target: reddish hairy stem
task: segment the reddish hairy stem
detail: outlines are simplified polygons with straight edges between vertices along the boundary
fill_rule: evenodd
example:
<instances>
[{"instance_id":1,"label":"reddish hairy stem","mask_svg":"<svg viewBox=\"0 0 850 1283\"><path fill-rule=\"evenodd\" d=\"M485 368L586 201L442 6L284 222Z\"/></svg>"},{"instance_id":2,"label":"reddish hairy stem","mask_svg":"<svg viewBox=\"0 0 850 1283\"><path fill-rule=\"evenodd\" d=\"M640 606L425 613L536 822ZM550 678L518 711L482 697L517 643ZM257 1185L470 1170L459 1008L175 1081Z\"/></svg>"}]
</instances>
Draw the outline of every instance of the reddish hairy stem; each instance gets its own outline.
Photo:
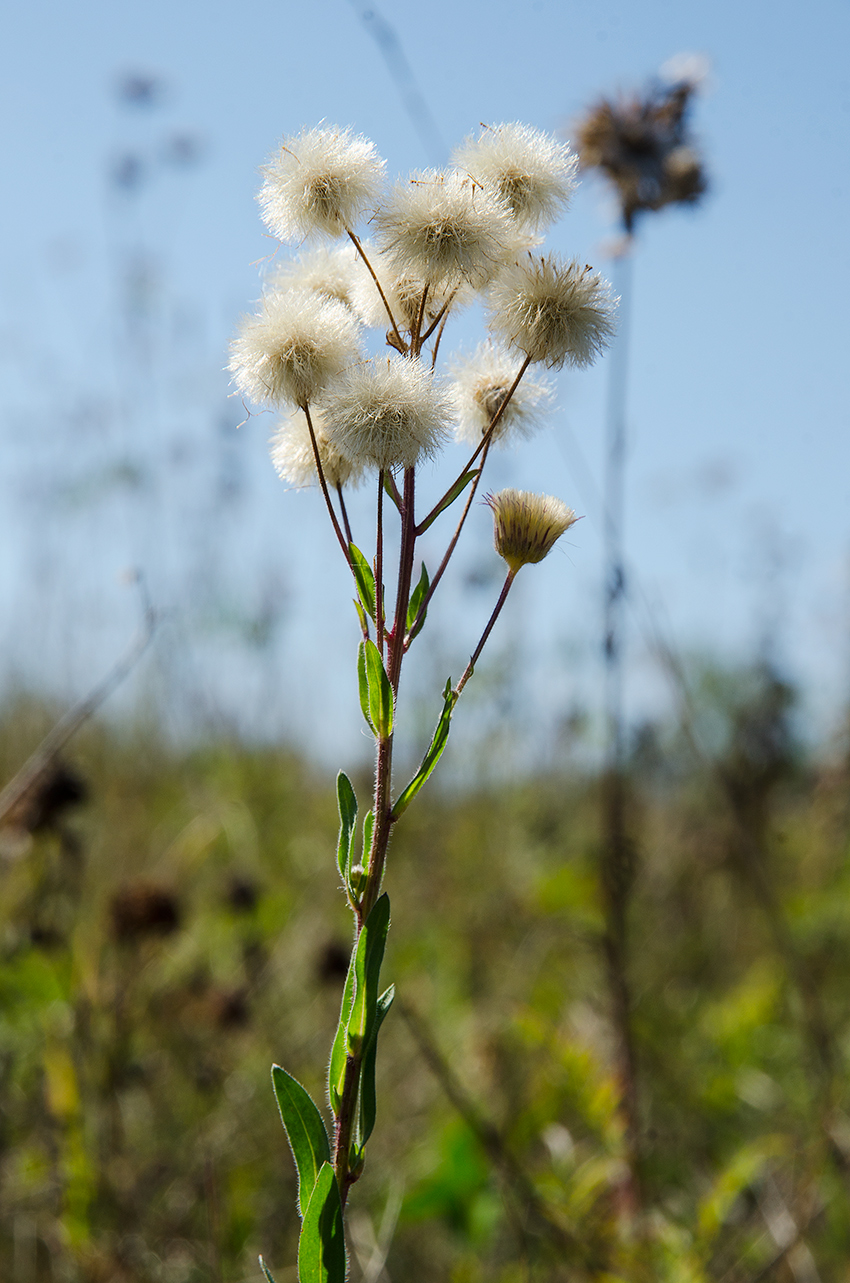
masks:
<instances>
[{"instance_id":1,"label":"reddish hairy stem","mask_svg":"<svg viewBox=\"0 0 850 1283\"><path fill-rule=\"evenodd\" d=\"M358 908L359 923L364 923L379 894L393 822L391 798L392 734L378 739L374 802L374 830L368 860L366 885ZM401 513L402 529L398 581L393 628L388 637L387 670L394 700L397 696L404 649L404 634L416 540L414 512L415 494L415 469L409 468L405 472Z\"/></svg>"},{"instance_id":2,"label":"reddish hairy stem","mask_svg":"<svg viewBox=\"0 0 850 1283\"><path fill-rule=\"evenodd\" d=\"M347 543L334 510L322 466L316 438L308 405L305 403L302 407L306 417L310 437L316 466L320 484L330 518L336 535L349 566L353 570Z\"/></svg>"},{"instance_id":3,"label":"reddish hairy stem","mask_svg":"<svg viewBox=\"0 0 850 1283\"><path fill-rule=\"evenodd\" d=\"M350 228L345 229L356 248L375 284L385 308L399 351L406 353L408 348L400 333L387 299L379 280L358 238Z\"/></svg>"},{"instance_id":4,"label":"reddish hairy stem","mask_svg":"<svg viewBox=\"0 0 850 1283\"><path fill-rule=\"evenodd\" d=\"M334 1136L333 1164L340 1196L341 1206L345 1208L349 1188L356 1178L352 1176L349 1169L351 1137L353 1127L359 1077L361 1057L350 1054L347 1057L340 1103L340 1111L335 1125Z\"/></svg>"},{"instance_id":5,"label":"reddish hairy stem","mask_svg":"<svg viewBox=\"0 0 850 1283\"><path fill-rule=\"evenodd\" d=\"M383 659L385 638L384 615L383 554L383 509L384 471L379 469L378 478L377 512L376 556L375 561L375 596L377 641L380 655Z\"/></svg>"},{"instance_id":6,"label":"reddish hairy stem","mask_svg":"<svg viewBox=\"0 0 850 1283\"><path fill-rule=\"evenodd\" d=\"M346 537L349 544L354 543L346 505L344 500L342 484L338 484L336 488Z\"/></svg>"},{"instance_id":7,"label":"reddish hairy stem","mask_svg":"<svg viewBox=\"0 0 850 1283\"><path fill-rule=\"evenodd\" d=\"M471 676L477 661L503 607L517 572L509 570L498 600L476 648L464 672L455 689L455 695L459 696Z\"/></svg>"}]
</instances>

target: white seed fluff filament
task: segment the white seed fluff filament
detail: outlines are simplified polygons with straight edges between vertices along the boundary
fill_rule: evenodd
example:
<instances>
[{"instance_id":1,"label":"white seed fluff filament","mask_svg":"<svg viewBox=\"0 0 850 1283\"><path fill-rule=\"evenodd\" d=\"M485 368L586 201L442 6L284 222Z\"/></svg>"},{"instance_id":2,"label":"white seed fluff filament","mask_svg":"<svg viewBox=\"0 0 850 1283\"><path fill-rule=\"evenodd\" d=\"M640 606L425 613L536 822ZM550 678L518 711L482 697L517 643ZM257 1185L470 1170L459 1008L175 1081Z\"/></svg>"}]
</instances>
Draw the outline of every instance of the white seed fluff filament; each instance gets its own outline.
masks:
<instances>
[{"instance_id":1,"label":"white seed fluff filament","mask_svg":"<svg viewBox=\"0 0 850 1283\"><path fill-rule=\"evenodd\" d=\"M419 359L389 357L379 358L351 367L326 395L321 406L328 439L335 449L354 466L369 466L381 469L413 467L420 459L434 455L445 441L452 412L451 398Z\"/></svg>"},{"instance_id":2,"label":"white seed fluff filament","mask_svg":"<svg viewBox=\"0 0 850 1283\"><path fill-rule=\"evenodd\" d=\"M356 223L364 212L377 201L382 181L384 163L378 156L372 143L363 137L353 137L349 131L337 128L316 128L284 140L278 152L263 169L264 182L258 195L262 216L271 233L283 241L298 241L314 233L339 236Z\"/></svg>"},{"instance_id":3,"label":"white seed fluff filament","mask_svg":"<svg viewBox=\"0 0 850 1283\"><path fill-rule=\"evenodd\" d=\"M505 401L518 373L519 358L496 344L486 343L480 345L470 357L455 362L451 367L457 417L456 438L474 445L478 444ZM544 410L553 400L551 384L543 377L535 378L526 373L514 390L494 429L492 440L505 443L513 437L528 438L541 425Z\"/></svg>"},{"instance_id":4,"label":"white seed fluff filament","mask_svg":"<svg viewBox=\"0 0 850 1283\"><path fill-rule=\"evenodd\" d=\"M479 288L486 284L519 246L515 224L507 209L495 195L459 172L429 172L415 176L407 183L396 185L387 201L375 214L379 243L399 278L411 276L438 290L450 289L464 281Z\"/></svg>"},{"instance_id":5,"label":"white seed fluff filament","mask_svg":"<svg viewBox=\"0 0 850 1283\"><path fill-rule=\"evenodd\" d=\"M264 295L259 314L245 320L231 350L230 368L239 391L258 404L279 405L287 401L299 406L312 402L332 379L360 356L359 327L349 309L342 304L325 299L313 291L295 290Z\"/></svg>"},{"instance_id":6,"label":"white seed fluff filament","mask_svg":"<svg viewBox=\"0 0 850 1283\"><path fill-rule=\"evenodd\" d=\"M477 140L469 139L453 154L454 165L467 172L483 185L494 190L509 208L516 219L535 230L554 221L566 207L576 184L577 158L567 144L550 135L517 122L485 128Z\"/></svg>"},{"instance_id":7,"label":"white seed fluff filament","mask_svg":"<svg viewBox=\"0 0 850 1283\"><path fill-rule=\"evenodd\" d=\"M509 346L552 368L560 368L566 363L580 368L590 365L608 344L614 333L615 302L611 298L607 282L591 268L574 261L564 265L554 255L544 258L527 254L503 272L488 291L489 325Z\"/></svg>"}]
</instances>

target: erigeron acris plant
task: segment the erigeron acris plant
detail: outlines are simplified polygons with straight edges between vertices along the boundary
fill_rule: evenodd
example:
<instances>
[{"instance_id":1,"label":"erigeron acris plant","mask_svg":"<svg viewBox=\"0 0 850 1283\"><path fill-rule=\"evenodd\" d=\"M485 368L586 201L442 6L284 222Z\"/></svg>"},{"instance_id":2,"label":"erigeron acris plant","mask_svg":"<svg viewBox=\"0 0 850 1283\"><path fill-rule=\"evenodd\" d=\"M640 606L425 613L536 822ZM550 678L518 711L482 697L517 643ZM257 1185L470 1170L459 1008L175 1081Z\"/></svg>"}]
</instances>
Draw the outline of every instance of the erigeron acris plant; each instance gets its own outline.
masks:
<instances>
[{"instance_id":1,"label":"erigeron acris plant","mask_svg":"<svg viewBox=\"0 0 850 1283\"><path fill-rule=\"evenodd\" d=\"M299 1176L299 1283L344 1283L347 1265L343 1217L350 1188L363 1171L365 1148L376 1120L375 1064L378 1032L393 1000L392 986L381 994L379 980L391 910L382 883L393 828L433 771L446 745L455 708L521 567L541 561L577 517L560 499L508 489L486 497L494 517L495 547L508 566L504 585L480 640L458 682L446 681L437 727L416 774L400 791L392 779L394 729L402 662L426 622L427 609L457 546L492 446L533 432L552 394L546 376L530 367L589 366L612 336L614 306L606 283L589 267L538 253L539 235L566 207L574 185L575 158L566 144L521 124L490 127L458 149L448 170L419 173L387 190L374 145L344 129L316 128L286 139L265 169L259 202L268 230L283 242L320 241L274 275L254 316L243 321L229 364L238 390L253 402L284 412L271 448L277 472L295 486L319 484L335 535L352 575L361 634L357 668L361 710L375 741L376 766L373 802L358 833L358 802L348 777L340 771L337 784L340 824L336 867L354 919L354 941L328 1073L329 1131L317 1103L283 1067L273 1067L273 1084ZM490 337L476 352L449 365L450 380L436 371L443 337L451 316L478 296L483 301ZM417 467L437 454L452 434L472 448L469 459L429 512L416 509ZM465 495L465 502L438 568L430 576L424 564L414 584L417 541ZM366 553L352 531L344 493L372 476L376 494L374 541ZM389 593L384 554L387 514L400 524L400 553ZM364 340L370 327L385 332L389 354L368 356ZM368 244L357 230L366 219L374 239Z\"/></svg>"}]
</instances>

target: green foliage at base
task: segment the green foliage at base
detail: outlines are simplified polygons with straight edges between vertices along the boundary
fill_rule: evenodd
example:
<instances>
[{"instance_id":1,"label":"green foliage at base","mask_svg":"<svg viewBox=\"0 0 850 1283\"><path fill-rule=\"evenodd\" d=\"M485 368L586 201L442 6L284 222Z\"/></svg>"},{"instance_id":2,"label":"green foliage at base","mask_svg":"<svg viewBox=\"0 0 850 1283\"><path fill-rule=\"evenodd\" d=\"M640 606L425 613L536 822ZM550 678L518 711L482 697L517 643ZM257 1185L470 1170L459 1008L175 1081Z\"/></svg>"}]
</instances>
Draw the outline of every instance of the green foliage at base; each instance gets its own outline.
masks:
<instances>
[{"instance_id":1,"label":"green foliage at base","mask_svg":"<svg viewBox=\"0 0 850 1283\"><path fill-rule=\"evenodd\" d=\"M844 752L804 757L784 729L782 703L752 679L706 683L700 695L716 770L692 762L677 726L644 731L629 766L629 821L639 853L630 928L645 1214L637 1237L624 1207L626 1148L604 966L598 851L599 787L592 773L555 768L535 781L441 795L438 777L397 827L388 876L394 917L384 966L398 993L375 1063L378 1115L360 1121L371 1137L363 1175L350 1194L350 1277L356 1279L385 1250L390 1278L492 1283L604 1279L641 1283L744 1283L759 1276L785 1281L815 1268L823 1283L844 1280L850 1248L846 1163L850 1154L850 769ZM0 911L0 1277L35 1283L195 1283L259 1278L258 1254L279 1283L293 1283L301 1227L296 1206L298 1176L268 1088L269 1065L278 1061L312 1098L328 1135L322 1067L337 1023L350 946L350 920L333 866L340 824L333 784L291 753L218 744L180 755L150 737L91 728L75 741L64 762L87 782L88 803L49 817L33 834L21 825L3 830ZM7 714L0 750L8 779L50 719L33 707ZM438 1061L431 1063L404 1012L416 1012ZM345 859L356 817L344 791ZM370 797L370 780L350 773L359 797ZM312 1186L326 1158L317 1147ZM820 1054L813 1025L828 1039Z\"/></svg>"}]
</instances>

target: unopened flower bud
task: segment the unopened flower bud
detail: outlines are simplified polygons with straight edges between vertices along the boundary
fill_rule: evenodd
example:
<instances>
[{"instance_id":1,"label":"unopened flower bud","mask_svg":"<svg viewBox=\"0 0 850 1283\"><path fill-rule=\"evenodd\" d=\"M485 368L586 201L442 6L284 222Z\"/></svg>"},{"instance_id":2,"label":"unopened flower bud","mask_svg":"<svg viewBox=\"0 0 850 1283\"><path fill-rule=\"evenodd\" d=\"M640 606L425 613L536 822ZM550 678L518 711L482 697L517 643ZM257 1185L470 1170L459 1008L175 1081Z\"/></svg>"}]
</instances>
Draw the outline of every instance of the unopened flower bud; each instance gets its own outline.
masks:
<instances>
[{"instance_id":1,"label":"unopened flower bud","mask_svg":"<svg viewBox=\"0 0 850 1283\"><path fill-rule=\"evenodd\" d=\"M580 518L558 498L518 490L510 488L485 497L494 517L494 541L496 550L514 574L525 564L536 564L546 557L559 537Z\"/></svg>"}]
</instances>

